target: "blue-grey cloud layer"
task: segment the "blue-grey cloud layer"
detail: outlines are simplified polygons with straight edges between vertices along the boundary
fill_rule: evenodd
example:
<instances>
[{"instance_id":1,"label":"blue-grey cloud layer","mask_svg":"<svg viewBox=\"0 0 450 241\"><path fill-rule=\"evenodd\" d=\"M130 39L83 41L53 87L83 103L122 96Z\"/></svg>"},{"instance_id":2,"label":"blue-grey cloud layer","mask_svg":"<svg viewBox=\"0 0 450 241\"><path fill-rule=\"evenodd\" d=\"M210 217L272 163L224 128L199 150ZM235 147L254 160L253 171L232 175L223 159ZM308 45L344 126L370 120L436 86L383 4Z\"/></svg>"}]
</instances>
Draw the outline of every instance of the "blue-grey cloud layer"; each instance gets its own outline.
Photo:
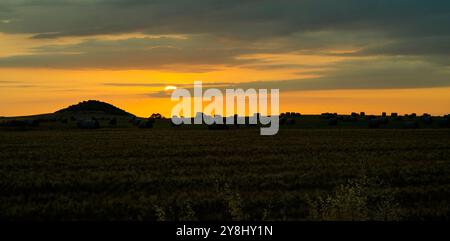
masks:
<instances>
[{"instance_id":1,"label":"blue-grey cloud layer","mask_svg":"<svg viewBox=\"0 0 450 241\"><path fill-rule=\"evenodd\" d=\"M256 66L265 60L243 60L236 57L245 54L270 53L300 53L332 55L324 50L334 48L357 48L358 52L344 55L362 59L338 63L321 78L301 81L292 80L276 83L290 89L382 88L403 88L449 86L450 46L450 0L298 0L199 0L195 1L177 0L53 0L2 0L0 4L0 20L8 20L0 24L0 33L29 33L35 38L57 38L69 36L80 36L91 37L104 34L133 33L138 32L150 35L164 35L179 34L189 36L185 40L169 38L140 38L121 40L87 40L78 44L59 46L46 46L33 50L33 55L15 56L0 58L0 67L96 68L129 69L145 69L168 68L175 65L193 66L190 70L209 71L208 65ZM297 66L288 64L284 66L271 66L293 68ZM378 59L363 58L377 55Z\"/></svg>"},{"instance_id":2,"label":"blue-grey cloud layer","mask_svg":"<svg viewBox=\"0 0 450 241\"><path fill-rule=\"evenodd\" d=\"M258 38L295 33L301 31L316 31L320 29L373 30L380 30L393 35L415 35L420 34L435 35L448 34L448 27L450 2L446 0L433 0L429 1L417 0L279 0L198 0L193 1L177 0L62 0L4 0L1 5L4 10L0 16L4 18L16 20L0 29L9 32L35 33L37 37L55 37L69 35L85 35L142 31L154 34L197 33L212 33L234 37Z\"/></svg>"}]
</instances>

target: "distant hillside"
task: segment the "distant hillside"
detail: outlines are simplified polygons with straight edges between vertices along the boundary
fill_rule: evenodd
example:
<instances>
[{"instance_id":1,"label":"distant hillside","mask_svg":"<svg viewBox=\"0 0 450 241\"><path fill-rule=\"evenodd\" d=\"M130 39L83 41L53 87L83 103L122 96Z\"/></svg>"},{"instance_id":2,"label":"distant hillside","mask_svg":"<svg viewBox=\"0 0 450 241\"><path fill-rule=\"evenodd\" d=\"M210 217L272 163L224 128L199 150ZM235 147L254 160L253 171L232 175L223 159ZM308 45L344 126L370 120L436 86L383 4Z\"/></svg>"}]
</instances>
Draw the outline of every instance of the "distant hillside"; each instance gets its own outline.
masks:
<instances>
[{"instance_id":1,"label":"distant hillside","mask_svg":"<svg viewBox=\"0 0 450 241\"><path fill-rule=\"evenodd\" d=\"M114 106L110 104L103 102L95 100L90 100L88 101L84 101L79 103L75 105L70 106L64 109L58 110L60 111L55 112L55 114L73 114L77 115L78 114L95 113L99 113L107 115L126 116L134 116L134 115Z\"/></svg>"}]
</instances>

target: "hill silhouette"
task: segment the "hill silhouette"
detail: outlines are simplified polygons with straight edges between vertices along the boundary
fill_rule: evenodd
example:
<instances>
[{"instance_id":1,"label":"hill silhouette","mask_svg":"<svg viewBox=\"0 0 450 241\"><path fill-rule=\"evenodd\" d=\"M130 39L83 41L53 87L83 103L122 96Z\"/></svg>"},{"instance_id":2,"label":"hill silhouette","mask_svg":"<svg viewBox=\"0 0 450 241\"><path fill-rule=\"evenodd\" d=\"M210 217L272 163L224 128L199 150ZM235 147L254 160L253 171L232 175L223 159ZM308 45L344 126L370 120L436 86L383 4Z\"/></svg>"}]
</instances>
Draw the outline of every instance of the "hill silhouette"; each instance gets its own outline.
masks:
<instances>
[{"instance_id":1,"label":"hill silhouette","mask_svg":"<svg viewBox=\"0 0 450 241\"><path fill-rule=\"evenodd\" d=\"M90 113L96 113L100 114L109 115L122 116L133 117L134 115L123 110L108 103L103 102L96 100L87 100L89 101L84 101L79 103L75 105L72 105L68 107L55 112L55 114L74 114L74 115Z\"/></svg>"}]
</instances>

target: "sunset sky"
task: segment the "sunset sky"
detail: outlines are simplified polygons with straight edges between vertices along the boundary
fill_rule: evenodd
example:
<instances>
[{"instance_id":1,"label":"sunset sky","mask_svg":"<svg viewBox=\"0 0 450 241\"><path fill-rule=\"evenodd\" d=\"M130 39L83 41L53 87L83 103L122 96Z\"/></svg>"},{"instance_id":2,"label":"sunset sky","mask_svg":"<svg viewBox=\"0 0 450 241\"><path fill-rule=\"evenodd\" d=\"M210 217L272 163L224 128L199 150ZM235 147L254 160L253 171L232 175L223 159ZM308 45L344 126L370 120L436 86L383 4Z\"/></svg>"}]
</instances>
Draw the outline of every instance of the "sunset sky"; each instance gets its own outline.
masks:
<instances>
[{"instance_id":1,"label":"sunset sky","mask_svg":"<svg viewBox=\"0 0 450 241\"><path fill-rule=\"evenodd\" d=\"M303 113L337 112L342 113L358 112L377 113L385 112L450 114L450 0L273 0L195 0L0 0L0 116L27 115L52 112L83 100L96 99L111 103L136 115L146 116L156 111L168 116L173 105L165 86L189 87L196 80L201 80L206 85L222 88L278 88L281 94L281 111L295 111Z\"/></svg>"}]
</instances>

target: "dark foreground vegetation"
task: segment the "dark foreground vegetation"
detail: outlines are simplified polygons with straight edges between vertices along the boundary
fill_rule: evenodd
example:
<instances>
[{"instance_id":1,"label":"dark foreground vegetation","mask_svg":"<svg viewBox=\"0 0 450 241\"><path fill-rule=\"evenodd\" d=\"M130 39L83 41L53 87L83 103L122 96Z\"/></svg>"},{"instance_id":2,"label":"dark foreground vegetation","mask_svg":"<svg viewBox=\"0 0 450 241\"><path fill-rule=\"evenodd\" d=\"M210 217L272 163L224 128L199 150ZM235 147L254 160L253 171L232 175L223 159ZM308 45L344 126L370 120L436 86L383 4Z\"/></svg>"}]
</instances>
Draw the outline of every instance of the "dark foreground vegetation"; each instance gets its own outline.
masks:
<instances>
[{"instance_id":1,"label":"dark foreground vegetation","mask_svg":"<svg viewBox=\"0 0 450 241\"><path fill-rule=\"evenodd\" d=\"M336 128L328 125L328 119L317 118L317 123L323 123L324 129L302 129L301 118L291 127L283 127L277 136L259 136L259 128L241 128L225 130L210 130L202 128L165 127L156 120L155 128L123 128L132 124L125 120L110 125L111 119L99 120L103 128L93 130L77 129L76 121L69 118L66 123L43 123L39 127L15 128L0 128L0 219L7 220L205 220L419 220L450 219L450 130L429 128L415 129L368 129L365 123L362 129Z\"/></svg>"},{"instance_id":2,"label":"dark foreground vegetation","mask_svg":"<svg viewBox=\"0 0 450 241\"><path fill-rule=\"evenodd\" d=\"M96 101L85 101L54 113L36 116L0 119L0 220L280 220L450 220L450 116L440 116L388 113L375 116L358 113L343 115L328 113L316 116L304 116L298 113L283 113L280 117L281 130L277 136L259 136L259 125L176 126L156 112L147 118L139 118L107 103Z\"/></svg>"}]
</instances>

